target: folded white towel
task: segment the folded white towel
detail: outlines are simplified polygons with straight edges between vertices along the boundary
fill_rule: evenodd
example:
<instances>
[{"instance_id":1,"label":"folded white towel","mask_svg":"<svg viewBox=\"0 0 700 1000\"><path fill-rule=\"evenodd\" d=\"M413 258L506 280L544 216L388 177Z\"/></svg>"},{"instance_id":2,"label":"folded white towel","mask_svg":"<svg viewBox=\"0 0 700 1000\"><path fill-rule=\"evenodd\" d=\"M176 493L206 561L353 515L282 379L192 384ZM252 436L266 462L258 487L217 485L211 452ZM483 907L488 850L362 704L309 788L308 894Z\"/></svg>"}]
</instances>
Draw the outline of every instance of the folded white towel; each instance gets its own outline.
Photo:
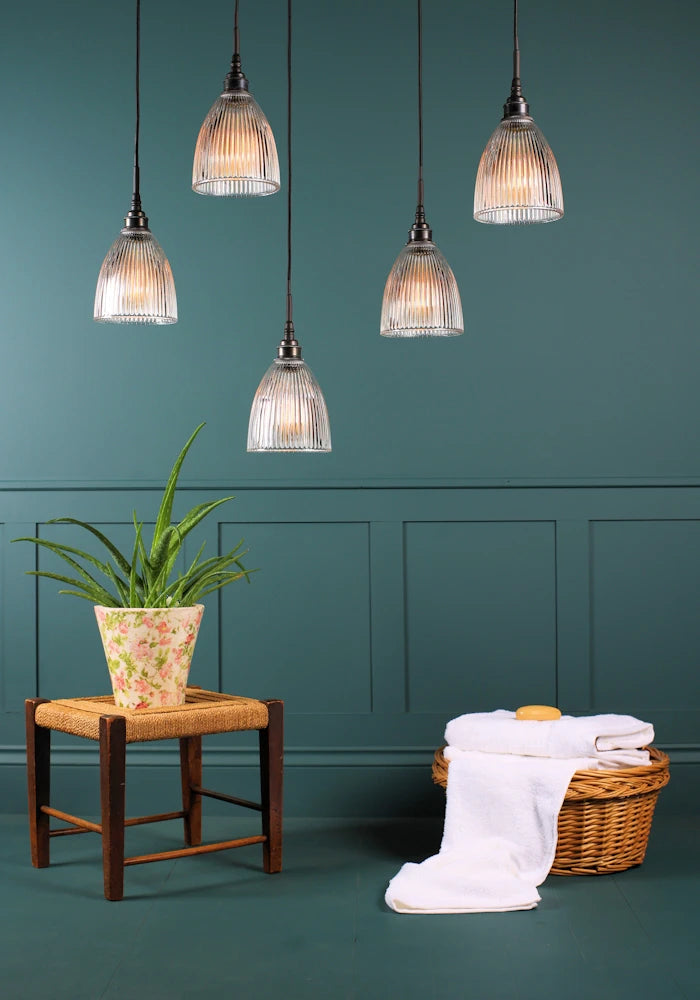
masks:
<instances>
[{"instance_id":1,"label":"folded white towel","mask_svg":"<svg viewBox=\"0 0 700 1000\"><path fill-rule=\"evenodd\" d=\"M399 913L460 913L530 909L536 906L540 898L536 888L546 878L556 851L558 814L573 772L588 765L587 759L545 759L468 751L459 753L450 763L444 832L440 853L420 864L406 863L388 885L385 896L386 904Z\"/></svg>"},{"instance_id":2,"label":"folded white towel","mask_svg":"<svg viewBox=\"0 0 700 1000\"><path fill-rule=\"evenodd\" d=\"M516 720L514 712L500 710L490 713L474 713L463 715L449 722L445 731L445 743L463 750L557 758L596 757L602 752L636 750L653 742L654 731L652 726L631 716L610 714L582 717L562 716L559 720L544 721ZM633 766L635 758L623 758L632 760L625 766Z\"/></svg>"},{"instance_id":3,"label":"folded white towel","mask_svg":"<svg viewBox=\"0 0 700 1000\"><path fill-rule=\"evenodd\" d=\"M645 750L622 750L618 751L608 751L597 753L594 757L579 758L579 769L584 768L588 770L608 770L641 766L647 766L651 763L649 751ZM461 756L475 752L461 750L455 747L446 746L443 753L446 760L450 762Z\"/></svg>"}]
</instances>

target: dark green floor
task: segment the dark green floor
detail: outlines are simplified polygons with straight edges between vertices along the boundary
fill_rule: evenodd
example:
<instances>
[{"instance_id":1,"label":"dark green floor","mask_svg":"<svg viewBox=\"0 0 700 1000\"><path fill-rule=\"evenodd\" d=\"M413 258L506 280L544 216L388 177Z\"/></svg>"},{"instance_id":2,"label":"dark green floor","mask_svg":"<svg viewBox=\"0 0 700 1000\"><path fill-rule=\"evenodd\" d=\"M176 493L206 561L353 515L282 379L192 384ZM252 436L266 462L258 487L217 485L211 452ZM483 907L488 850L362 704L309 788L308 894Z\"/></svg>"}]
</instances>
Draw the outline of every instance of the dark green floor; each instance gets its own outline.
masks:
<instances>
[{"instance_id":1,"label":"dark green floor","mask_svg":"<svg viewBox=\"0 0 700 1000\"><path fill-rule=\"evenodd\" d=\"M559 1000L676 1000L700 997L698 821L657 815L645 865L619 876L549 879L540 890L543 900L535 911L514 913L441 916L398 916L384 906L382 893L403 859L420 860L438 847L441 825L432 820L370 821L289 820L286 829L284 874L262 875L259 847L128 869L124 902L108 903L102 897L99 838L89 835L52 840L54 865L38 872L30 867L24 817L0 817L0 899L3 917L0 938L0 996L5 1000L188 1000L196 998L372 1000ZM178 841L179 823L130 830L128 850L166 849ZM231 835L231 821L213 816L204 828L209 839ZM232 833L253 831L254 821L245 816Z\"/></svg>"}]
</instances>

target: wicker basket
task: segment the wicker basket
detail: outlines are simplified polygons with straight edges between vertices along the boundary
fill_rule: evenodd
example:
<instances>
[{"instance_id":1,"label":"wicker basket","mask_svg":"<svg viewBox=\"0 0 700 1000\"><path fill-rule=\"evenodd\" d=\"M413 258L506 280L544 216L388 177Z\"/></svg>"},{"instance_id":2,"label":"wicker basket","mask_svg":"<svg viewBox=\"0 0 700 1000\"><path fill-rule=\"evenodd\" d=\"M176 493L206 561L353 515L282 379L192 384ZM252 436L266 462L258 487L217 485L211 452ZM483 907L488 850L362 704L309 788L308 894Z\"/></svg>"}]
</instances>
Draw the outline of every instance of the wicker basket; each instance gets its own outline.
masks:
<instances>
[{"instance_id":1,"label":"wicker basket","mask_svg":"<svg viewBox=\"0 0 700 1000\"><path fill-rule=\"evenodd\" d=\"M564 875L603 874L622 871L639 864L644 860L654 810L659 791L669 782L669 757L660 750L650 747L651 765L610 771L594 770L578 770L572 777L559 815L557 847L550 874ZM436 751L432 770L434 782L446 789L449 765L441 748Z\"/></svg>"}]
</instances>

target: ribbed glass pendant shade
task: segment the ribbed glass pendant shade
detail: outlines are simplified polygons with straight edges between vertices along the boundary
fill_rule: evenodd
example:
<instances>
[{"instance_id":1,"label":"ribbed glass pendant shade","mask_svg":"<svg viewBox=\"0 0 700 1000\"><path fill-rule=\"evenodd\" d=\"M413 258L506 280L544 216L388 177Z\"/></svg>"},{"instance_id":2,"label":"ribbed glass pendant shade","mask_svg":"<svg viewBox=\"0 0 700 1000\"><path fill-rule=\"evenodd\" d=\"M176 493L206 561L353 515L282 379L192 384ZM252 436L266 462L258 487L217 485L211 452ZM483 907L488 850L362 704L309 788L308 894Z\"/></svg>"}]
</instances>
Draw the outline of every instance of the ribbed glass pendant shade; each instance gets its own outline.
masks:
<instances>
[{"instance_id":1,"label":"ribbed glass pendant shade","mask_svg":"<svg viewBox=\"0 0 700 1000\"><path fill-rule=\"evenodd\" d=\"M381 336L398 338L421 337L445 337L463 334L464 328L461 301L454 274L441 252L431 240L408 243L398 256L385 285L380 324Z\"/></svg>"},{"instance_id":2,"label":"ribbed glass pendant shade","mask_svg":"<svg viewBox=\"0 0 700 1000\"><path fill-rule=\"evenodd\" d=\"M172 271L162 248L148 229L123 228L106 255L99 274L96 291L94 309L94 319L99 322L169 324L177 322L177 301Z\"/></svg>"},{"instance_id":3,"label":"ribbed glass pendant shade","mask_svg":"<svg viewBox=\"0 0 700 1000\"><path fill-rule=\"evenodd\" d=\"M474 217L478 222L494 224L521 224L550 222L561 218L564 213L562 186L556 161L549 144L530 116L518 115L501 121L491 137L482 155L477 174L474 199Z\"/></svg>"},{"instance_id":4,"label":"ribbed glass pendant shade","mask_svg":"<svg viewBox=\"0 0 700 1000\"><path fill-rule=\"evenodd\" d=\"M331 452L330 426L326 403L322 391L311 370L301 358L276 358L263 377L254 397L250 415L247 446L248 452Z\"/></svg>"},{"instance_id":5,"label":"ribbed glass pendant shade","mask_svg":"<svg viewBox=\"0 0 700 1000\"><path fill-rule=\"evenodd\" d=\"M280 189L280 171L275 140L267 119L252 95L246 89L222 93L211 108L200 129L194 156L192 182L193 190L201 194L238 197L271 195Z\"/></svg>"}]
</instances>

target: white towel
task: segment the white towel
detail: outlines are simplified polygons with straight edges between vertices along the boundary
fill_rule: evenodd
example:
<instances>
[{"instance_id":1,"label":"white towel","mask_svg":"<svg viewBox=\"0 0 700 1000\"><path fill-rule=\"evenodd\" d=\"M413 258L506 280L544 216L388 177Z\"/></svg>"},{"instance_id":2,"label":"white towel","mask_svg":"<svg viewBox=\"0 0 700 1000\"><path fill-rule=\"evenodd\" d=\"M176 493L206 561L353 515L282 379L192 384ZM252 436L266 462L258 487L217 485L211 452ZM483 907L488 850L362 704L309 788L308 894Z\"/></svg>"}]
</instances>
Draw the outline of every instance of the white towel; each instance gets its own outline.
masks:
<instances>
[{"instance_id":1,"label":"white towel","mask_svg":"<svg viewBox=\"0 0 700 1000\"><path fill-rule=\"evenodd\" d=\"M444 833L439 853L420 864L406 863L391 881L385 895L386 904L399 913L461 913L531 909L541 900L536 888L547 876L556 852L558 816L570 780L575 770L623 767L649 763L649 752L638 749L654 740L653 727L629 716L605 715L583 718L566 717L550 722L516 720L512 711L463 715L447 725L445 757L450 761Z\"/></svg>"},{"instance_id":2,"label":"white towel","mask_svg":"<svg viewBox=\"0 0 700 1000\"><path fill-rule=\"evenodd\" d=\"M594 757L579 758L578 769L597 770L607 770L650 765L650 753L646 750L621 750L619 751L608 751L598 752ZM475 752L461 750L455 747L446 746L443 751L445 759L450 762L461 756ZM507 755L508 759L512 755Z\"/></svg>"},{"instance_id":3,"label":"white towel","mask_svg":"<svg viewBox=\"0 0 700 1000\"><path fill-rule=\"evenodd\" d=\"M460 753L450 764L444 833L440 853L419 864L406 863L389 884L385 896L386 904L398 913L462 913L530 909L536 906L540 898L536 888L546 878L556 851L558 814L573 772L588 765L587 759L546 759L469 751Z\"/></svg>"},{"instance_id":4,"label":"white towel","mask_svg":"<svg viewBox=\"0 0 700 1000\"><path fill-rule=\"evenodd\" d=\"M568 758L596 757L601 753L618 752L618 766L634 766L643 761L634 753L631 758L624 753L651 744L654 738L653 726L631 716L609 714L581 717L563 716L557 720L546 721L516 720L514 712L499 710L491 713L474 713L463 715L449 722L445 731L445 742L451 746L464 750L545 757Z\"/></svg>"}]
</instances>

